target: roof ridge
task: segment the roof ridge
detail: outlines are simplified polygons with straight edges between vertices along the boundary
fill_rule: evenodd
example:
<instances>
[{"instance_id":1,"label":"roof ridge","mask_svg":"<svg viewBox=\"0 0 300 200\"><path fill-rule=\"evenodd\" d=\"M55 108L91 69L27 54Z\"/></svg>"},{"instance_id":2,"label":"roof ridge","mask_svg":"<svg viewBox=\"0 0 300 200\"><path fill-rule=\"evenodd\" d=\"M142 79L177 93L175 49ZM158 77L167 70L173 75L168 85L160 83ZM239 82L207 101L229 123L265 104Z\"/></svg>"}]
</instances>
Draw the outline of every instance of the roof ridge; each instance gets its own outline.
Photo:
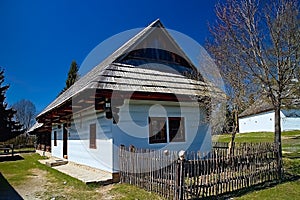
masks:
<instances>
[{"instance_id":1,"label":"roof ridge","mask_svg":"<svg viewBox=\"0 0 300 200\"><path fill-rule=\"evenodd\" d=\"M38 114L37 118L56 107L62 104L65 101L57 102L59 98L64 98L62 99L67 100L71 98L75 95L80 91L82 91L81 89L79 90L75 90L78 92L72 92L77 85L81 82L83 82L85 77L87 77L95 71L101 66L107 67L110 64L121 55L128 49L132 46L132 44L144 35L149 29L153 28L153 26L159 24L162 26L161 20L157 19L151 23L123 44L111 54L107 57L101 62L94 67L81 78L77 81L69 88L56 98L39 114ZM74 93L69 95L69 97L65 98L62 97L69 93ZM92 80L90 79L86 84L90 83ZM127 47L125 47L129 44L131 44Z\"/></svg>"},{"instance_id":2,"label":"roof ridge","mask_svg":"<svg viewBox=\"0 0 300 200\"><path fill-rule=\"evenodd\" d=\"M271 104L270 99L266 98L259 98L251 105L240 114L239 115L240 118L255 114L258 114L264 112L269 111L273 109Z\"/></svg>"},{"instance_id":3,"label":"roof ridge","mask_svg":"<svg viewBox=\"0 0 300 200\"><path fill-rule=\"evenodd\" d=\"M166 34L166 35L170 41L175 46L176 50L183 54L184 58L191 62L186 54L169 32L165 28L159 19L157 19L151 23L136 34L118 48L117 49L89 71L81 78L77 81L69 88L49 104L37 117L37 119L55 108L60 106L69 101L75 96L84 90L89 88L94 89L104 87L97 84L97 77L105 72L105 69L109 67L109 65L113 64L117 59L121 57L134 48L141 42L150 34L155 30L154 28L158 27L162 28L162 34Z\"/></svg>"}]
</instances>

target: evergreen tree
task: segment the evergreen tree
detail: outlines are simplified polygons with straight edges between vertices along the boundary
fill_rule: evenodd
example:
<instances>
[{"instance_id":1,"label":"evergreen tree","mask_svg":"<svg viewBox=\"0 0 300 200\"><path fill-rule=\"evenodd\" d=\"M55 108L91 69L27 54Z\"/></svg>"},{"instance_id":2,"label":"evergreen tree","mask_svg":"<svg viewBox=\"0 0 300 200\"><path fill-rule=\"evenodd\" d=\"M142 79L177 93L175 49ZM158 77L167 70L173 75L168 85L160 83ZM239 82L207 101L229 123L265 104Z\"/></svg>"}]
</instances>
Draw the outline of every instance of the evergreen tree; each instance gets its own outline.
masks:
<instances>
[{"instance_id":1,"label":"evergreen tree","mask_svg":"<svg viewBox=\"0 0 300 200\"><path fill-rule=\"evenodd\" d=\"M68 79L66 81L66 85L65 87L66 89L72 86L79 78L78 70L79 70L78 66L76 62L76 61L73 60L70 67L68 74Z\"/></svg>"},{"instance_id":2,"label":"evergreen tree","mask_svg":"<svg viewBox=\"0 0 300 200\"><path fill-rule=\"evenodd\" d=\"M8 85L1 86L4 82L4 70L0 68L0 142L3 142L13 138L25 132L26 131L22 130L22 125L15 121L14 120L14 116L17 112L11 108L7 108L7 104L5 101L5 94L7 90L10 86Z\"/></svg>"},{"instance_id":3,"label":"evergreen tree","mask_svg":"<svg viewBox=\"0 0 300 200\"><path fill-rule=\"evenodd\" d=\"M60 93L59 95L61 94L69 88L79 79L79 75L78 72L79 68L76 62L76 61L73 60L70 66L69 72L68 73L68 77L66 81L66 84L64 88Z\"/></svg>"}]
</instances>

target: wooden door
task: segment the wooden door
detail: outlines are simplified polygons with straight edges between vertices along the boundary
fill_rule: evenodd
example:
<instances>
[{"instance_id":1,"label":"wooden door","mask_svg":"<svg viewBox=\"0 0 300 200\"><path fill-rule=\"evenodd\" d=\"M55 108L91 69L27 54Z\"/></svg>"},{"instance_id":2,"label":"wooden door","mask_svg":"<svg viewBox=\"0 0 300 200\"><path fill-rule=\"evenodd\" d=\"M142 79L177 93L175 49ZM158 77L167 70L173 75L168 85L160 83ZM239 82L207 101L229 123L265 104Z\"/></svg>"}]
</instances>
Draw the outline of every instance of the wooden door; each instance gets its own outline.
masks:
<instances>
[{"instance_id":1,"label":"wooden door","mask_svg":"<svg viewBox=\"0 0 300 200\"><path fill-rule=\"evenodd\" d=\"M68 138L68 132L66 128L66 124L64 124L63 127L63 157L66 158L67 158L68 152L67 153Z\"/></svg>"}]
</instances>

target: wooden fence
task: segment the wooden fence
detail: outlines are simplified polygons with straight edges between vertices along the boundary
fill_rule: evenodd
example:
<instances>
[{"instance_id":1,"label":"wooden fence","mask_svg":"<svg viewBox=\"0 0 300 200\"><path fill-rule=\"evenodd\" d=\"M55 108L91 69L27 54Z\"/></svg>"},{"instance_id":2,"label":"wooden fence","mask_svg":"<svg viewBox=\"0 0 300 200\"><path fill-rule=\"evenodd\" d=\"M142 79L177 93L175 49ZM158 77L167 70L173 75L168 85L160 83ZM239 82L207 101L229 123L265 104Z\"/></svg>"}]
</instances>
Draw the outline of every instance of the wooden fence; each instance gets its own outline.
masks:
<instances>
[{"instance_id":1,"label":"wooden fence","mask_svg":"<svg viewBox=\"0 0 300 200\"><path fill-rule=\"evenodd\" d=\"M207 153L193 152L185 152L185 159L179 159L177 151L169 151L137 149L122 147L120 149L120 179L122 183L128 183L145 189L152 192L155 192L168 199L189 199L211 197L215 197L227 193L266 182L272 181L278 178L276 158L277 154L276 149L272 143L259 143L257 144L245 143L236 145L231 151L234 154L229 154L229 149L223 148L215 149L211 152Z\"/></svg>"}]
</instances>

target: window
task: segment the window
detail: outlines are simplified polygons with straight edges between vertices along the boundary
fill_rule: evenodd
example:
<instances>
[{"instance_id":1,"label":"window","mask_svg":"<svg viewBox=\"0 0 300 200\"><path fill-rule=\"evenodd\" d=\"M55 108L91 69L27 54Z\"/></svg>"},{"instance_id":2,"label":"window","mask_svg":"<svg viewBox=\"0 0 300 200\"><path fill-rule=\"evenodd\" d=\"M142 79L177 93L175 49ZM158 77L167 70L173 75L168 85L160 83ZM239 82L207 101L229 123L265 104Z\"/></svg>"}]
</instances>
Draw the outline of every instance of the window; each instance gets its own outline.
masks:
<instances>
[{"instance_id":1,"label":"window","mask_svg":"<svg viewBox=\"0 0 300 200\"><path fill-rule=\"evenodd\" d=\"M170 142L185 142L185 131L184 122L184 118L180 117L170 117L169 119L168 117L169 127L169 138Z\"/></svg>"},{"instance_id":2,"label":"window","mask_svg":"<svg viewBox=\"0 0 300 200\"><path fill-rule=\"evenodd\" d=\"M95 149L96 149L96 124L90 124L90 148Z\"/></svg>"},{"instance_id":3,"label":"window","mask_svg":"<svg viewBox=\"0 0 300 200\"><path fill-rule=\"evenodd\" d=\"M159 70L160 71L174 73L174 70L180 73L189 78L199 78L199 80L203 81L203 78L200 73L197 72L196 68L192 65L184 58L182 56L175 53L158 48L146 48L142 47L128 53L125 57L121 56L122 60L117 61L126 64L134 65L138 65L143 68ZM162 65L152 65L154 64L149 65L146 63L158 63L163 64L169 66L167 68L163 67L157 67ZM156 44L153 44L152 47L156 47Z\"/></svg>"},{"instance_id":4,"label":"window","mask_svg":"<svg viewBox=\"0 0 300 200\"><path fill-rule=\"evenodd\" d=\"M166 119L162 117L149 117L149 142L150 144L159 143L166 143L167 141L166 124Z\"/></svg>"},{"instance_id":5,"label":"window","mask_svg":"<svg viewBox=\"0 0 300 200\"><path fill-rule=\"evenodd\" d=\"M162 117L149 117L149 143L152 144L160 143L175 142L185 142L185 131L184 118L182 117L172 117L166 118ZM168 118L168 123L165 122Z\"/></svg>"},{"instance_id":6,"label":"window","mask_svg":"<svg viewBox=\"0 0 300 200\"><path fill-rule=\"evenodd\" d=\"M54 131L54 146L57 146L57 131Z\"/></svg>"}]
</instances>

